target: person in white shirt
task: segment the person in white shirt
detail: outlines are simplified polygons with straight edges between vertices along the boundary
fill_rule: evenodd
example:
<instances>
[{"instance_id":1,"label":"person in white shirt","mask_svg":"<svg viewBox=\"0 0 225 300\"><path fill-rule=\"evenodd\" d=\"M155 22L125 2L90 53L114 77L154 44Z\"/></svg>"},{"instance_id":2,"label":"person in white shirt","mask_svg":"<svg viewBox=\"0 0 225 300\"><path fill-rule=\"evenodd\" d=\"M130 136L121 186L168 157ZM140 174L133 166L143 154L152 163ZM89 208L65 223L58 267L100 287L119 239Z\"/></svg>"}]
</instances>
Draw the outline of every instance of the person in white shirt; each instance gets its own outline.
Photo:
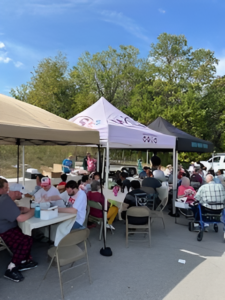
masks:
<instances>
[{"instance_id":1,"label":"person in white shirt","mask_svg":"<svg viewBox=\"0 0 225 300\"><path fill-rule=\"evenodd\" d=\"M45 199L47 199L52 196L59 196L60 194L58 189L53 186L51 186L51 179L47 177L43 177L41 180L41 189L36 192L34 196L35 198L35 202L37 202L38 203L48 201ZM62 199L60 197L59 199L61 200L51 201L52 206L65 207L65 205Z\"/></svg>"},{"instance_id":2,"label":"person in white shirt","mask_svg":"<svg viewBox=\"0 0 225 300\"><path fill-rule=\"evenodd\" d=\"M68 206L64 208L60 207L58 209L59 212L66 213L71 213L76 214L76 219L74 224L71 230L74 229L79 229L84 228L83 224L85 220L87 203L87 198L86 194L83 190L79 189L78 190L78 185L75 181L71 180L67 182L66 187L66 191L58 196L52 196L45 200L50 201L58 199L62 199L67 205Z\"/></svg>"}]
</instances>

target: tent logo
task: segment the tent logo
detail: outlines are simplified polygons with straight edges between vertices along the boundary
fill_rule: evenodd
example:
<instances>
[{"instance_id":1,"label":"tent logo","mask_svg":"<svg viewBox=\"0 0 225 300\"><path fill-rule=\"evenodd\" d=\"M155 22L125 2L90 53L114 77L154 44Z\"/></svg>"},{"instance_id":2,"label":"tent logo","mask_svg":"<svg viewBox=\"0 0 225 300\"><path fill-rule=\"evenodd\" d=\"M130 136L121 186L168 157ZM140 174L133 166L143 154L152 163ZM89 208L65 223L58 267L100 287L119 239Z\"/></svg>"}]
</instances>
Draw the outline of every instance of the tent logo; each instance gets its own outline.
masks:
<instances>
[{"instance_id":1,"label":"tent logo","mask_svg":"<svg viewBox=\"0 0 225 300\"><path fill-rule=\"evenodd\" d=\"M150 135L145 133L144 135L143 133L143 141L146 143L152 143L157 144L157 137L155 136Z\"/></svg>"},{"instance_id":2,"label":"tent logo","mask_svg":"<svg viewBox=\"0 0 225 300\"><path fill-rule=\"evenodd\" d=\"M142 127L146 128L146 126L141 124L140 123L135 121L131 118L125 115L124 116L122 115L118 116L120 115L115 115L111 114L113 115L109 116L109 121L113 123L114 124L116 124L129 127Z\"/></svg>"}]
</instances>

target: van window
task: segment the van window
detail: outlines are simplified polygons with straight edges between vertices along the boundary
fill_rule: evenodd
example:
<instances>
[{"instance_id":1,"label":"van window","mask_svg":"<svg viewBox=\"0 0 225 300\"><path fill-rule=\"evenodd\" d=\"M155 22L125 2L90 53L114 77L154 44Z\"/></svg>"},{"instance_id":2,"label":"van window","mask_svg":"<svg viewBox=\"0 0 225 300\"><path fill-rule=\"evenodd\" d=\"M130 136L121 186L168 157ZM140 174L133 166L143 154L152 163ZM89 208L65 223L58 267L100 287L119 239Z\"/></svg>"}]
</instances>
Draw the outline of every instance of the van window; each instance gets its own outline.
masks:
<instances>
[{"instance_id":1,"label":"van window","mask_svg":"<svg viewBox=\"0 0 225 300\"><path fill-rule=\"evenodd\" d=\"M212 158L208 160L209 163L213 162L212 161Z\"/></svg>"},{"instance_id":2,"label":"van window","mask_svg":"<svg viewBox=\"0 0 225 300\"><path fill-rule=\"evenodd\" d=\"M220 162L220 157L214 157L213 162L218 163Z\"/></svg>"}]
</instances>

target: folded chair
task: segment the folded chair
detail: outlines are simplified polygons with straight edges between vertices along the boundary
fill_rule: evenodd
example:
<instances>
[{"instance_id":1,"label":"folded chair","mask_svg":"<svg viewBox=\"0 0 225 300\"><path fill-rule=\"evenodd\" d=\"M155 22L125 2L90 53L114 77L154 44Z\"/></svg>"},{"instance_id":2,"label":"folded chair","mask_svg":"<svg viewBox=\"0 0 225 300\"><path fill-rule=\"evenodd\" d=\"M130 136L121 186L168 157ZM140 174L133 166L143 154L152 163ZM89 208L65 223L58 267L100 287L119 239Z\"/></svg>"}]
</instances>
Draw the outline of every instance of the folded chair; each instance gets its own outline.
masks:
<instances>
[{"instance_id":1,"label":"folded chair","mask_svg":"<svg viewBox=\"0 0 225 300\"><path fill-rule=\"evenodd\" d=\"M139 233L144 234L142 233L147 233L149 238L148 240L149 246L150 247L151 236L150 219L150 210L148 207L144 206L139 206L141 207L131 207L127 210L126 217L126 247L128 247L128 241L132 241L129 239L128 238L129 234L134 234ZM129 221L129 217L148 218L148 221L145 223L147 224L140 225L130 224ZM147 231L129 231L129 229L143 229Z\"/></svg>"},{"instance_id":2,"label":"folded chair","mask_svg":"<svg viewBox=\"0 0 225 300\"><path fill-rule=\"evenodd\" d=\"M166 206L168 201L168 197L166 197L159 205L156 209L157 210L152 211L151 209L150 213L151 223L152 223L154 219L159 218L161 218L162 219L164 230L165 228L164 216L163 211Z\"/></svg>"},{"instance_id":3,"label":"folded chair","mask_svg":"<svg viewBox=\"0 0 225 300\"><path fill-rule=\"evenodd\" d=\"M54 260L57 264L58 272L60 284L61 292L62 299L64 300L63 283L64 275L65 273L82 265L86 264L90 282L91 284L91 279L89 265L87 250L86 241L90 233L89 229L85 228L86 229L73 230L66 236L60 241L57 247L53 247L48 250L48 254L51 259L51 261L44 277L43 280L45 279L51 266ZM75 262L86 257L86 261L78 265L73 266ZM71 264L70 267L61 271L61 267L69 264ZM80 249L82 248L76 245L82 242L84 243L84 250ZM72 277L69 281L74 279Z\"/></svg>"},{"instance_id":4,"label":"folded chair","mask_svg":"<svg viewBox=\"0 0 225 300\"><path fill-rule=\"evenodd\" d=\"M12 257L12 252L11 251L6 244L2 238L0 236L0 251L5 250L5 249L8 250L9 253Z\"/></svg>"},{"instance_id":5,"label":"folded chair","mask_svg":"<svg viewBox=\"0 0 225 300\"><path fill-rule=\"evenodd\" d=\"M100 224L100 228L99 239L100 240L102 239L103 225L104 220L102 216L102 218L100 218L93 216L89 213L88 221L95 223ZM91 208L97 209L102 211L103 213L103 210L102 205L98 202L88 200L88 206ZM111 228L111 232L113 235L113 232Z\"/></svg>"}]
</instances>

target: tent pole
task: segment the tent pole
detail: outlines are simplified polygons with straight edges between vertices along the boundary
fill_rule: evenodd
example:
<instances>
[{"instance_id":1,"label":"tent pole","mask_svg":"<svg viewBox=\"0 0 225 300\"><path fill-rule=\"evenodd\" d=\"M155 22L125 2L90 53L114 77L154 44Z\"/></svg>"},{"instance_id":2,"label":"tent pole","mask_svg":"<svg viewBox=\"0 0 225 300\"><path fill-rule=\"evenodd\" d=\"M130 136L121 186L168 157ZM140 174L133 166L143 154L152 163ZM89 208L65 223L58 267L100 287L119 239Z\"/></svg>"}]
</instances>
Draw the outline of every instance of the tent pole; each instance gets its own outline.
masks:
<instances>
[{"instance_id":1,"label":"tent pole","mask_svg":"<svg viewBox=\"0 0 225 300\"><path fill-rule=\"evenodd\" d=\"M104 216L103 221L103 235L104 245L102 249L100 250L100 254L104 256L110 256L112 255L112 251L111 248L107 247L106 244L106 232L107 214L107 198L105 197L104 205L103 216ZM106 178L107 190L108 188L108 178L109 160L109 145L107 141L107 151L106 168L106 174L107 174ZM101 193L103 194L102 187L102 179L100 176ZM101 160L100 155L100 147L98 144L99 154L99 161ZM102 164L103 166L103 161ZM105 154L105 151L104 152Z\"/></svg>"},{"instance_id":2,"label":"tent pole","mask_svg":"<svg viewBox=\"0 0 225 300\"><path fill-rule=\"evenodd\" d=\"M147 149L146 156L146 164L148 164L148 151Z\"/></svg>"},{"instance_id":3,"label":"tent pole","mask_svg":"<svg viewBox=\"0 0 225 300\"><path fill-rule=\"evenodd\" d=\"M103 180L104 178L104 174L105 166L105 162L106 148L104 148L103 153L102 169L102 173L101 176Z\"/></svg>"},{"instance_id":4,"label":"tent pole","mask_svg":"<svg viewBox=\"0 0 225 300\"><path fill-rule=\"evenodd\" d=\"M174 147L173 150L173 192L172 209L172 214L176 214L174 213L176 212L175 205L177 190L177 167L176 162L177 164L177 160L176 156L177 152Z\"/></svg>"},{"instance_id":5,"label":"tent pole","mask_svg":"<svg viewBox=\"0 0 225 300\"><path fill-rule=\"evenodd\" d=\"M105 187L108 191L109 177L109 142L107 141L106 158L106 174ZM105 224L104 229L105 241L106 239L106 231L107 215L107 199L105 196L104 208L104 212L105 216L104 220Z\"/></svg>"},{"instance_id":6,"label":"tent pole","mask_svg":"<svg viewBox=\"0 0 225 300\"><path fill-rule=\"evenodd\" d=\"M22 149L22 167L23 181L23 186L25 186L25 147L23 144Z\"/></svg>"},{"instance_id":7,"label":"tent pole","mask_svg":"<svg viewBox=\"0 0 225 300\"><path fill-rule=\"evenodd\" d=\"M105 184L106 184L105 188L106 186L106 189L108 189L108 185L109 173L109 144L107 141L106 152L106 179Z\"/></svg>"},{"instance_id":8,"label":"tent pole","mask_svg":"<svg viewBox=\"0 0 225 300\"><path fill-rule=\"evenodd\" d=\"M19 183L19 154L20 150L19 152L20 148L19 150L20 143L20 139L17 139L17 144L16 142L17 146L17 183Z\"/></svg>"}]
</instances>

